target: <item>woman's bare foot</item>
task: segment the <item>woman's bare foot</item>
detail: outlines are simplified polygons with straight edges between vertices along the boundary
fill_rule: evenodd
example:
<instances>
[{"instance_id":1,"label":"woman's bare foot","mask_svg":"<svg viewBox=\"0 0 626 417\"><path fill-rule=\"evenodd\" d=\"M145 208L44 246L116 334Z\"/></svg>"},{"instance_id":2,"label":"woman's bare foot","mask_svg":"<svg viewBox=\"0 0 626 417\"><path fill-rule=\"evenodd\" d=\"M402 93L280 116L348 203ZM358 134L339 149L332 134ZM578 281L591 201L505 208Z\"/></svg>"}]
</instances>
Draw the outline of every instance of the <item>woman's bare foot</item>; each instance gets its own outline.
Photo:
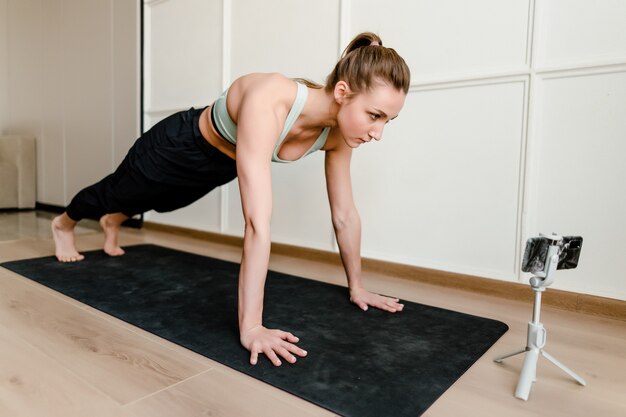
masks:
<instances>
[{"instance_id":1,"label":"woman's bare foot","mask_svg":"<svg viewBox=\"0 0 626 417\"><path fill-rule=\"evenodd\" d=\"M77 222L68 217L66 213L56 217L52 221L51 228L55 245L55 254L59 262L74 262L83 260L84 256L77 251L75 247L74 236L74 229Z\"/></svg>"},{"instance_id":2,"label":"woman's bare foot","mask_svg":"<svg viewBox=\"0 0 626 417\"><path fill-rule=\"evenodd\" d=\"M101 217L99 222L104 232L105 236L104 251L110 256L120 256L125 254L125 251L118 245L118 236L121 223L127 219L128 217L120 213L116 213L114 214L107 214Z\"/></svg>"}]
</instances>

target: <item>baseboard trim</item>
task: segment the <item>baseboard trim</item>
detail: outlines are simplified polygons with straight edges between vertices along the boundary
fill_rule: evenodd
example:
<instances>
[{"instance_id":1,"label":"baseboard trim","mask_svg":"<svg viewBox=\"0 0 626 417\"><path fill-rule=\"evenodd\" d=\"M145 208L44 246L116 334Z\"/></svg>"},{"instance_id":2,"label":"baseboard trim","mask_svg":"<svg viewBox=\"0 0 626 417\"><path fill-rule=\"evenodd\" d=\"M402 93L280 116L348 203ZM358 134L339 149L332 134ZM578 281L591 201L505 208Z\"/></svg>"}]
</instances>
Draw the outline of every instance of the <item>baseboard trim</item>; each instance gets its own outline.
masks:
<instances>
[{"instance_id":1,"label":"baseboard trim","mask_svg":"<svg viewBox=\"0 0 626 417\"><path fill-rule=\"evenodd\" d=\"M364 271L377 272L418 282L445 287L502 298L532 303L534 295L529 285L443 271L373 259L362 258L362 267ZM626 301L591 295L575 293L556 289L551 289L543 294L542 303L559 309L624 321L626 321ZM244 239L238 237L145 221L144 228L183 236L196 238L226 245L241 247ZM272 253L313 260L335 265L342 265L338 253L279 243L272 243Z\"/></svg>"},{"instance_id":2,"label":"baseboard trim","mask_svg":"<svg viewBox=\"0 0 626 417\"><path fill-rule=\"evenodd\" d=\"M32 208L19 208L15 207L17 208L0 208L0 213L6 213L25 212L33 211L36 209Z\"/></svg>"},{"instance_id":3,"label":"baseboard trim","mask_svg":"<svg viewBox=\"0 0 626 417\"><path fill-rule=\"evenodd\" d=\"M35 209L38 210L45 211L57 214L61 214L65 211L65 207L49 204L37 202L36 203Z\"/></svg>"}]
</instances>

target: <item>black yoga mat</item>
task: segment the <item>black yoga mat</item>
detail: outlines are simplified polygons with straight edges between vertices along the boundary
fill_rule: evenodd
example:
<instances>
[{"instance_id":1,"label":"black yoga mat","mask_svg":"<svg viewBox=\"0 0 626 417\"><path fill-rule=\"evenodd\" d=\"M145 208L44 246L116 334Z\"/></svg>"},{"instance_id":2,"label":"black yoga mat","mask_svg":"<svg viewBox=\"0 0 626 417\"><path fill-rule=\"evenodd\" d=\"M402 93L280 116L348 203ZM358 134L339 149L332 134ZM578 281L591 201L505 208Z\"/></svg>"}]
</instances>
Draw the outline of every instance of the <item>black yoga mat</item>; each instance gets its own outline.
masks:
<instances>
[{"instance_id":1,"label":"black yoga mat","mask_svg":"<svg viewBox=\"0 0 626 417\"><path fill-rule=\"evenodd\" d=\"M274 367L263 355L256 366L249 365L249 354L239 343L237 319L237 290L238 264L152 245L128 246L123 257L109 257L101 251L86 252L84 262L60 263L49 257L3 263L4 267L102 311L226 365L344 416L419 416L508 330L508 326L498 321L405 301L404 312L392 314L371 308L365 313L349 302L347 288L270 271L266 281L264 326L290 331L300 338L300 346L309 353L292 365L283 360L282 367Z\"/></svg>"}]
</instances>

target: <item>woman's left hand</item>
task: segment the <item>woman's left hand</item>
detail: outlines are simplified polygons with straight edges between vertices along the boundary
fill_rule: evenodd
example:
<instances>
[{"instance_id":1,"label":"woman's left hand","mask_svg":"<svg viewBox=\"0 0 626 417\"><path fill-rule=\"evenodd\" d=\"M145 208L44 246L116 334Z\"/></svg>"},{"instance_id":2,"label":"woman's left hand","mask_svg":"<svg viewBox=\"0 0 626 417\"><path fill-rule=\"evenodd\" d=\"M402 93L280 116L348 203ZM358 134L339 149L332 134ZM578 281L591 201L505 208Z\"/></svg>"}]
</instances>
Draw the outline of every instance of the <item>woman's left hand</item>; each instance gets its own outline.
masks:
<instances>
[{"instance_id":1,"label":"woman's left hand","mask_svg":"<svg viewBox=\"0 0 626 417\"><path fill-rule=\"evenodd\" d=\"M393 298L371 293L363 288L350 289L350 301L355 304L360 308L365 311L371 306L386 311L394 313L399 312L403 310L404 305L399 303L399 299Z\"/></svg>"}]
</instances>

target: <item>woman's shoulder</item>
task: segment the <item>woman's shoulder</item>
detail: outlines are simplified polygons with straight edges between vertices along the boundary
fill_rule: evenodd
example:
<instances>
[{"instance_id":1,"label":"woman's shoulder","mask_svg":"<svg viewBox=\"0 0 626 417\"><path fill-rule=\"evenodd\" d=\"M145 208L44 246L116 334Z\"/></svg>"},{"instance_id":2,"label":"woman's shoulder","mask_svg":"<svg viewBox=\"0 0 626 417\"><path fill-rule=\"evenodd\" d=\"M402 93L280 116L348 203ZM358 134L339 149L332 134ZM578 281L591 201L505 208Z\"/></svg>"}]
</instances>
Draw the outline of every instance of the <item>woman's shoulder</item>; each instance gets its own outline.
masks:
<instances>
[{"instance_id":1,"label":"woman's shoulder","mask_svg":"<svg viewBox=\"0 0 626 417\"><path fill-rule=\"evenodd\" d=\"M279 73L250 73L237 78L232 84L230 88L239 91L239 94L246 94L249 92L263 92L270 91L274 94L278 94L283 93L288 94L294 91L296 85L294 80Z\"/></svg>"},{"instance_id":2,"label":"woman's shoulder","mask_svg":"<svg viewBox=\"0 0 626 417\"><path fill-rule=\"evenodd\" d=\"M227 107L232 120L238 124L239 122L239 111L244 102L252 106L258 106L263 108L267 111L274 111L280 118L284 119L287 115L295 97L297 88L294 81L279 73L252 73L237 78L231 85L228 91L227 102Z\"/></svg>"}]
</instances>

